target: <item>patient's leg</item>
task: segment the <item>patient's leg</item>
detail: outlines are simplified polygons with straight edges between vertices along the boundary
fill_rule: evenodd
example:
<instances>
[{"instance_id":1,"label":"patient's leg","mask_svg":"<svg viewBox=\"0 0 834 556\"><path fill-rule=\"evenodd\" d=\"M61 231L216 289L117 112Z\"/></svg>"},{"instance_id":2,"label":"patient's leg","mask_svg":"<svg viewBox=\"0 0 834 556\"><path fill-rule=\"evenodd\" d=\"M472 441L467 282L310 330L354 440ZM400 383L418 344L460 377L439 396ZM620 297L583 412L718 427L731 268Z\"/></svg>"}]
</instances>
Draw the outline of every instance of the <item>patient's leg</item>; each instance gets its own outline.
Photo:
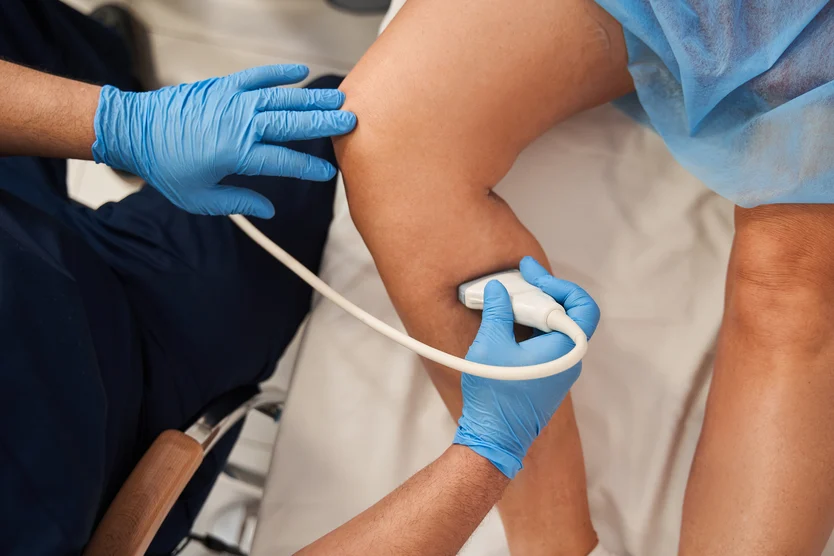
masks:
<instances>
[{"instance_id":1,"label":"patient's leg","mask_svg":"<svg viewBox=\"0 0 834 556\"><path fill-rule=\"evenodd\" d=\"M687 555L712 556L819 555L834 525L834 298L834 205L775 205L736 212L736 236L728 275L725 313L705 420L686 495L680 553Z\"/></svg>"},{"instance_id":2,"label":"patient's leg","mask_svg":"<svg viewBox=\"0 0 834 556\"><path fill-rule=\"evenodd\" d=\"M474 337L480 317L457 303L456 286L465 281L495 270L516 266L525 254L545 261L538 243L491 188L504 176L521 150L553 124L577 112L615 98L631 89L622 34L619 26L590 0L545 1L541 0L471 0L467 1L411 0L343 83L348 109L355 111L360 122L354 134L336 141L338 159L343 170L352 215L375 260L388 291L408 331L417 338L446 351L462 356ZM512 551L525 555L587 554L597 541L589 517L581 447L569 398L538 440L500 506ZM453 416L461 412L459 374L428 363L431 378ZM556 176L542 187L563 186Z\"/></svg>"}]
</instances>

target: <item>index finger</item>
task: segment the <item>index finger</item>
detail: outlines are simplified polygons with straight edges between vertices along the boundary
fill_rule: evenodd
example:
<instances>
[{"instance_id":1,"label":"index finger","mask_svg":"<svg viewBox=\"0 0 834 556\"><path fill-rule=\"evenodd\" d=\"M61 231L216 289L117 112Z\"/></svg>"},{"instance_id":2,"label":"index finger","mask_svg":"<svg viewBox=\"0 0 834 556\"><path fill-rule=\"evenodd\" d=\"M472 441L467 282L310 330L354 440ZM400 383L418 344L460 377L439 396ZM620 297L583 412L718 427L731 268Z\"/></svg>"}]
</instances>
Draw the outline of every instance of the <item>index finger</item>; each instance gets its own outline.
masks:
<instances>
[{"instance_id":1,"label":"index finger","mask_svg":"<svg viewBox=\"0 0 834 556\"><path fill-rule=\"evenodd\" d=\"M267 111L292 110L300 111L321 110L335 110L341 107L345 99L345 94L336 89L277 88L267 88L245 93L249 95L258 95L256 105L258 110Z\"/></svg>"}]
</instances>

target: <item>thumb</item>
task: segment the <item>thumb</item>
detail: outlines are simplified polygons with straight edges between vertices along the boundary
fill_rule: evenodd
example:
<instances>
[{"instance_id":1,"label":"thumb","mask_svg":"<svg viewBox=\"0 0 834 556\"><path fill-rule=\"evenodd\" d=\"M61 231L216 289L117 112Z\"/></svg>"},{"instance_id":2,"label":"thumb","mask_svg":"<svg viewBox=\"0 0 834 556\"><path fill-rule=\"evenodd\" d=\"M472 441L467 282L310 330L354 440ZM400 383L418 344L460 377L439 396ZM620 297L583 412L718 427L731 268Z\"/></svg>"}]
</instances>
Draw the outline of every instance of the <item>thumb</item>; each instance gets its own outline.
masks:
<instances>
[{"instance_id":1,"label":"thumb","mask_svg":"<svg viewBox=\"0 0 834 556\"><path fill-rule=\"evenodd\" d=\"M268 219L274 217L275 209L271 202L264 196L250 189L221 185L217 185L205 194L203 202L208 214L221 215L241 214L242 215Z\"/></svg>"},{"instance_id":2,"label":"thumb","mask_svg":"<svg viewBox=\"0 0 834 556\"><path fill-rule=\"evenodd\" d=\"M480 363L499 364L505 359L508 348L517 347L515 340L513 326L514 321L510 297L506 289L500 282L493 280L486 285L484 293L484 304L481 324L476 337L469 350L465 359Z\"/></svg>"},{"instance_id":3,"label":"thumb","mask_svg":"<svg viewBox=\"0 0 834 556\"><path fill-rule=\"evenodd\" d=\"M514 342L514 319L510 297L505 287L498 280L491 280L486 286L484 292L484 304L481 324L478 335L479 337L483 333L489 333L492 338L509 339Z\"/></svg>"}]
</instances>

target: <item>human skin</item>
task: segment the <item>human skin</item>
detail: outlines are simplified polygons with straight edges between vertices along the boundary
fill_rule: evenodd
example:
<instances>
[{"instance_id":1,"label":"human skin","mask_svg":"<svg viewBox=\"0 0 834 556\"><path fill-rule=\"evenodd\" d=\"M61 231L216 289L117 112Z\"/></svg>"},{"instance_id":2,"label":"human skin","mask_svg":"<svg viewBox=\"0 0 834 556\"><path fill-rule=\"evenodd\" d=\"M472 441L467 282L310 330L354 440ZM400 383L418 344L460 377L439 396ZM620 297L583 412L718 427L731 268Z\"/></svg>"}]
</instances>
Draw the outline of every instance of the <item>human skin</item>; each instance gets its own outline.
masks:
<instances>
[{"instance_id":1,"label":"human skin","mask_svg":"<svg viewBox=\"0 0 834 556\"><path fill-rule=\"evenodd\" d=\"M51 75L0 60L0 155L18 155L84 159L92 159L91 147L95 140L94 121L101 87Z\"/></svg>"},{"instance_id":2,"label":"human skin","mask_svg":"<svg viewBox=\"0 0 834 556\"><path fill-rule=\"evenodd\" d=\"M352 217L371 252L393 302L408 332L419 340L462 357L476 334L480 315L461 306L455 294L458 284L497 270L515 267L526 254L545 262L542 248L493 189L525 146L557 122L583 110L611 100L632 89L621 28L590 0L565 0L560 2L483 0L471 1L420 0L408 2L340 87L347 95L345 107L358 115L357 131L335 141ZM586 555L598 541L590 521L581 446L569 397L531 448L523 469L510 485L499 506L511 549L516 555ZM455 419L461 412L460 374L427 362L428 373Z\"/></svg>"},{"instance_id":3,"label":"human skin","mask_svg":"<svg viewBox=\"0 0 834 556\"><path fill-rule=\"evenodd\" d=\"M511 267L527 254L544 260L540 247L492 190L526 144L558 121L630 90L620 27L590 1L570 0L555 5L529 0L444 3L440 0L412 1L343 85L351 107L361 109L359 131L337 142L345 170L352 213L372 251L394 302L412 334L448 351L462 355L476 332L478 319L456 303L456 284L491 271ZM834 384L829 370L834 351L832 285L834 278L834 210L826 206L784 205L737 211L737 233L728 275L726 310L704 427L687 489L681 545L681 554L819 554L834 525L834 404ZM582 554L596 539L588 515L581 447L568 398L535 444L500 506L511 545L518 554ZM90 159L100 87L56 77L0 60L0 154ZM461 408L458 374L430 365L429 372L454 416ZM525 44L518 49L512 40L521 37Z\"/></svg>"},{"instance_id":4,"label":"human skin","mask_svg":"<svg viewBox=\"0 0 834 556\"><path fill-rule=\"evenodd\" d=\"M405 556L440 555L453 555L457 553L502 494L510 480L487 460L476 454L467 447L454 445L431 464L419 472L397 489L370 508L340 527L297 553L306 556L339 554L368 556L396 554Z\"/></svg>"},{"instance_id":5,"label":"human skin","mask_svg":"<svg viewBox=\"0 0 834 556\"><path fill-rule=\"evenodd\" d=\"M411 0L345 81L346 107L359 115L357 132L336 141L352 216L370 250L389 293L410 334L445 351L462 355L474 335L478 319L458 304L456 285L493 271L514 266L523 255L542 256L539 245L491 188L503 177L522 148L552 125L575 113L623 94L632 87L625 70L626 57L620 28L590 2L482 1ZM820 206L785 205L737 211L737 233L728 274L726 310L707 413L686 496L680 551L682 555L818 554L830 534L834 517L834 377L830 372L833 350L834 210ZM499 506L513 554L586 554L595 538L588 514L581 449L570 403L567 399L525 459L525 468L511 484ZM453 417L460 413L459 375L427 362L428 371Z\"/></svg>"},{"instance_id":6,"label":"human skin","mask_svg":"<svg viewBox=\"0 0 834 556\"><path fill-rule=\"evenodd\" d=\"M686 492L680 553L685 556L737 556L820 555L834 527L834 358L834 205L772 205L751 209L736 209L736 233L728 272L724 316L704 424Z\"/></svg>"}]
</instances>

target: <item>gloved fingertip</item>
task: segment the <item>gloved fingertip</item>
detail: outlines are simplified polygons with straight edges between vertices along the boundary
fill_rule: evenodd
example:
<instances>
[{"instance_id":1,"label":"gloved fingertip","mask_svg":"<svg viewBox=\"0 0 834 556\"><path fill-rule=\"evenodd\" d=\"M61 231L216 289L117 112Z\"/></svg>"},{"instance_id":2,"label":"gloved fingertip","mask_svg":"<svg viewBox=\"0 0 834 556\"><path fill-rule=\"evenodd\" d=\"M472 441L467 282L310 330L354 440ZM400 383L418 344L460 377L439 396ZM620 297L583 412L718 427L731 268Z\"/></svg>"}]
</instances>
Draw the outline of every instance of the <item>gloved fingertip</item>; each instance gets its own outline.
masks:
<instances>
[{"instance_id":1,"label":"gloved fingertip","mask_svg":"<svg viewBox=\"0 0 834 556\"><path fill-rule=\"evenodd\" d=\"M485 287L484 292L484 302L497 303L506 301L508 303L510 302L510 298L505 286L499 280L490 280Z\"/></svg>"},{"instance_id":2,"label":"gloved fingertip","mask_svg":"<svg viewBox=\"0 0 834 556\"><path fill-rule=\"evenodd\" d=\"M337 172L337 170L332 164L328 164L327 176L326 181L328 181L336 176Z\"/></svg>"},{"instance_id":3,"label":"gloved fingertip","mask_svg":"<svg viewBox=\"0 0 834 556\"><path fill-rule=\"evenodd\" d=\"M580 303L578 306L566 306L567 314L570 318L574 320L585 333L586 336L589 340L593 336L598 326L601 319L601 312L599 307L595 301L585 293L583 297L576 301Z\"/></svg>"},{"instance_id":4,"label":"gloved fingertip","mask_svg":"<svg viewBox=\"0 0 834 556\"><path fill-rule=\"evenodd\" d=\"M509 324L509 330L511 331L514 318L510 296L505 286L496 280L491 280L487 284L484 290L483 323L494 323Z\"/></svg>"},{"instance_id":5,"label":"gloved fingertip","mask_svg":"<svg viewBox=\"0 0 834 556\"><path fill-rule=\"evenodd\" d=\"M347 134L355 128L357 121L356 116L352 112L336 110L330 111L322 111L317 114L321 123L316 126L317 134L321 136L335 136Z\"/></svg>"},{"instance_id":6,"label":"gloved fingertip","mask_svg":"<svg viewBox=\"0 0 834 556\"><path fill-rule=\"evenodd\" d=\"M319 159L314 159L314 162L310 163L308 169L302 174L301 178L313 181L329 181L335 176L337 171L335 167L327 161Z\"/></svg>"},{"instance_id":7,"label":"gloved fingertip","mask_svg":"<svg viewBox=\"0 0 834 556\"><path fill-rule=\"evenodd\" d=\"M353 130L356 126L357 122L357 118L354 113L347 111L339 111L334 113L334 117L336 125L337 134L346 134Z\"/></svg>"},{"instance_id":8,"label":"gloved fingertip","mask_svg":"<svg viewBox=\"0 0 834 556\"><path fill-rule=\"evenodd\" d=\"M337 109L341 107L345 100L345 94L337 89L325 89L320 91L319 99L323 109Z\"/></svg>"},{"instance_id":9,"label":"gloved fingertip","mask_svg":"<svg viewBox=\"0 0 834 556\"><path fill-rule=\"evenodd\" d=\"M251 207L247 216L250 216L263 219L270 219L275 216L275 211L274 206L271 202L267 201L265 202L256 204Z\"/></svg>"},{"instance_id":10,"label":"gloved fingertip","mask_svg":"<svg viewBox=\"0 0 834 556\"><path fill-rule=\"evenodd\" d=\"M549 273L537 260L530 256L525 256L521 261L519 267L523 277L530 283L532 283L536 280L544 276L549 275Z\"/></svg>"},{"instance_id":11,"label":"gloved fingertip","mask_svg":"<svg viewBox=\"0 0 834 556\"><path fill-rule=\"evenodd\" d=\"M284 74L288 78L295 79L300 81L305 78L309 75L309 69L306 65L300 64L288 64L280 66Z\"/></svg>"}]
</instances>

